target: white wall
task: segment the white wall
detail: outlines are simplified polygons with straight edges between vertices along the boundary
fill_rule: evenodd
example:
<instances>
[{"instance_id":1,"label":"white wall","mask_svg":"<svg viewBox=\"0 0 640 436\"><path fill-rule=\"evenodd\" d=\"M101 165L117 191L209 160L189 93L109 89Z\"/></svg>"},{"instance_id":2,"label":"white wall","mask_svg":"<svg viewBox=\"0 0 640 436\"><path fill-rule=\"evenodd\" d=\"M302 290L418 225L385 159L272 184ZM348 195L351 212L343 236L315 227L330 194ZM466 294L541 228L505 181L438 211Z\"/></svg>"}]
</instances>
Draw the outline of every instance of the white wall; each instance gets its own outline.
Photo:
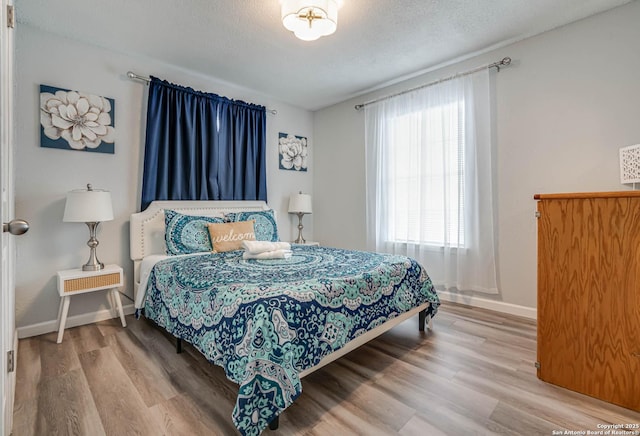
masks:
<instances>
[{"instance_id":1,"label":"white wall","mask_svg":"<svg viewBox=\"0 0 640 436\"><path fill-rule=\"evenodd\" d=\"M355 111L354 104L411 87L510 56L514 61L511 66L494 75L495 85L499 244L498 248L501 295L494 297L476 294L484 298L493 298L519 306L536 307L536 246L535 193L587 191L611 191L629 189L619 184L618 149L623 146L640 143L640 13L640 2L633 2L627 5L413 79L316 112L314 118L315 160L315 237L328 245L361 249L366 247L365 222L364 113Z\"/></svg>"},{"instance_id":2,"label":"white wall","mask_svg":"<svg viewBox=\"0 0 640 436\"><path fill-rule=\"evenodd\" d=\"M287 213L289 195L300 190L313 194L313 121L311 112L280 102L256 92L240 88L215 80L215 71L208 77L152 60L110 51L78 41L61 38L26 25L18 25L16 47L17 82L16 99L16 216L28 220L31 225L30 231L16 240L18 253L16 295L16 322L18 327L50 322L56 318L59 299L56 288L55 275L58 270L75 268L85 263L88 257L88 230L84 224L62 223L65 196L67 191L84 187L87 182L112 192L115 220L100 224L98 258L105 263L118 263L124 267L127 285L123 292L132 298L132 264L129 257L129 215L139 210L141 185L147 89L145 84L125 78L128 69L142 75L152 75L196 89L264 105L278 111L278 115L267 115L267 183L269 204L276 210L282 240L293 240L297 234L297 218ZM39 134L39 84L83 91L115 99L115 126L116 130L115 155L41 148ZM279 131L308 137L311 152L309 170L305 173L279 170L277 146ZM108 306L105 293L75 296L72 300L69 315L73 316L101 310ZM305 218L305 234L310 240L313 236L313 215Z\"/></svg>"}]
</instances>

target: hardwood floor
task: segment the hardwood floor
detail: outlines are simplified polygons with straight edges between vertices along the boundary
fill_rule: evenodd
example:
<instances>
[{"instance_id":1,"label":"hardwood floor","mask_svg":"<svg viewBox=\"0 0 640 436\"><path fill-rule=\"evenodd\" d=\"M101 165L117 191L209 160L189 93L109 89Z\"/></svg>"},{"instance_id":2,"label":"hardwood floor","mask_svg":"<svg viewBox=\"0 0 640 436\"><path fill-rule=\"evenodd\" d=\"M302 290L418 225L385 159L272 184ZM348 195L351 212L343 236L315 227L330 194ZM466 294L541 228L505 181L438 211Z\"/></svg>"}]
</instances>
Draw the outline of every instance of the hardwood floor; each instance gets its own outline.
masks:
<instances>
[{"instance_id":1,"label":"hardwood floor","mask_svg":"<svg viewBox=\"0 0 640 436\"><path fill-rule=\"evenodd\" d=\"M483 310L445 303L434 319L434 331L418 332L416 316L375 340L303 379L303 395L280 417L280 428L275 432L265 430L264 435L491 435L552 435L554 430L597 431L599 424L640 424L640 414L542 382L535 376L536 331L534 322ZM118 319L67 330L63 343L56 345L56 333L21 340L19 344L13 435L237 435L230 418L238 387L226 378L221 368L211 365L188 344L183 354L175 354L174 341L148 321L128 318L128 328L122 328Z\"/></svg>"}]
</instances>

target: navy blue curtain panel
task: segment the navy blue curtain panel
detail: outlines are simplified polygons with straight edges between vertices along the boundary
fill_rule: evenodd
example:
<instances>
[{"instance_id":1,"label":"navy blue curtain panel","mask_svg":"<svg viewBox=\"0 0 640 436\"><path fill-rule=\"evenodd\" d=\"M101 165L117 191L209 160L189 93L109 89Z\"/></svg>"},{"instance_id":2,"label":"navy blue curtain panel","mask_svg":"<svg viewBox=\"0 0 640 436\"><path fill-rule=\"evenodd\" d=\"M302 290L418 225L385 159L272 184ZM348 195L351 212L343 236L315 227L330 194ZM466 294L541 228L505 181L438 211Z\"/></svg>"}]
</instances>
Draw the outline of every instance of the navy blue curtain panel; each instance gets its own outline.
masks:
<instances>
[{"instance_id":1,"label":"navy blue curtain panel","mask_svg":"<svg viewBox=\"0 0 640 436\"><path fill-rule=\"evenodd\" d=\"M142 211L154 200L266 200L266 111L264 106L255 105L183 87L152 77L149 90L141 207Z\"/></svg>"}]
</instances>

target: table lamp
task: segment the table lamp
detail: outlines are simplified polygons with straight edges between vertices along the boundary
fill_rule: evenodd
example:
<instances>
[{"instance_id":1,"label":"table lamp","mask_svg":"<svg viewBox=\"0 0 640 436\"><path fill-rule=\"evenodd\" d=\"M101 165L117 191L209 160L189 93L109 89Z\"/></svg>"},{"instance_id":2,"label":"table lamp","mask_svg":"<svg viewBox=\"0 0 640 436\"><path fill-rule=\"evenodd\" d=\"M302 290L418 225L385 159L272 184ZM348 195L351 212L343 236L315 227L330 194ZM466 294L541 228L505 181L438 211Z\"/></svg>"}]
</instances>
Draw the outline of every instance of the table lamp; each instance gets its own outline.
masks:
<instances>
[{"instance_id":1,"label":"table lamp","mask_svg":"<svg viewBox=\"0 0 640 436\"><path fill-rule=\"evenodd\" d=\"M633 184L634 190L636 183L640 182L640 144L624 147L619 149L620 174L621 184Z\"/></svg>"},{"instance_id":2,"label":"table lamp","mask_svg":"<svg viewBox=\"0 0 640 436\"><path fill-rule=\"evenodd\" d=\"M104 268L104 264L97 259L96 252L96 248L99 243L96 237L96 231L99 224L104 221L114 220L111 196L110 191L100 190L94 190L90 184L87 184L87 189L74 190L67 193L63 221L66 222L85 222L89 228L90 238L87 244L90 248L90 254L88 262L82 266L82 271L97 271Z\"/></svg>"},{"instance_id":3,"label":"table lamp","mask_svg":"<svg viewBox=\"0 0 640 436\"><path fill-rule=\"evenodd\" d=\"M312 214L312 209L311 196L308 194L304 194L300 191L298 194L294 194L290 196L289 207L288 212L297 214L299 219L298 229L299 231L298 236L294 243L300 244L304 244L306 242L302 235L303 226L302 223L302 218L304 214Z\"/></svg>"}]
</instances>

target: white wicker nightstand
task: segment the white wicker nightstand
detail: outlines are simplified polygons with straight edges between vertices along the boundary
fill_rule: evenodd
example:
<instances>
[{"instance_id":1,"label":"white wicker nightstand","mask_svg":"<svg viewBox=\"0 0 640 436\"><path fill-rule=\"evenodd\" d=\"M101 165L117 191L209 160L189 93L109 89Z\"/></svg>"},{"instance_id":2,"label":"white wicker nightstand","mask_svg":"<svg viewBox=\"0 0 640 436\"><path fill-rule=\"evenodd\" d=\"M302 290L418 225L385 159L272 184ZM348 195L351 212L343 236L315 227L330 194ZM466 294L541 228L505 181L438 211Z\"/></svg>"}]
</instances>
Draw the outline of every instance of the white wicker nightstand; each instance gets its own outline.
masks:
<instances>
[{"instance_id":1,"label":"white wicker nightstand","mask_svg":"<svg viewBox=\"0 0 640 436\"><path fill-rule=\"evenodd\" d=\"M123 328L126 324L123 308L118 290L123 284L123 270L119 265L111 265L106 265L101 271L82 271L82 269L75 269L60 271L57 274L58 279L57 281L58 291L61 298L58 315L58 331L57 344L62 342L71 296L86 293L102 290L109 289L116 304Z\"/></svg>"}]
</instances>

